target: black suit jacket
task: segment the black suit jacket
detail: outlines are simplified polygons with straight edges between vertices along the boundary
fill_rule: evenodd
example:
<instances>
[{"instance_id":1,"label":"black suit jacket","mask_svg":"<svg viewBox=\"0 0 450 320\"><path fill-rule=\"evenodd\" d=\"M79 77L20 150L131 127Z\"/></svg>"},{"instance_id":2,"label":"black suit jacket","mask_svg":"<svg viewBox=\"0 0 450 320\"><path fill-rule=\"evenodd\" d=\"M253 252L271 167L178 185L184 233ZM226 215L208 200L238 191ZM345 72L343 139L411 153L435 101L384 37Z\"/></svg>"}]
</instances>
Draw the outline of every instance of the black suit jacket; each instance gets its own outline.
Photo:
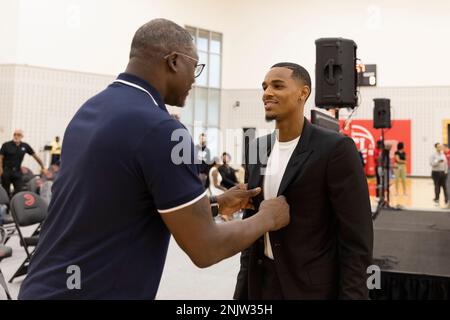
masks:
<instances>
[{"instance_id":1,"label":"black suit jacket","mask_svg":"<svg viewBox=\"0 0 450 320\"><path fill-rule=\"evenodd\" d=\"M357 150L352 139L343 135L312 125L306 118L302 135L289 161L278 191L278 195L284 195L290 207L290 222L288 226L270 234L276 269L284 298L289 299L368 299L368 289L366 283L368 276L366 269L372 262L373 230L367 182ZM262 260L264 253L264 241L262 237L241 254L241 266L234 295L234 299L252 299L260 297ZM271 150L275 138L273 134L251 141L249 148L248 166L248 188L263 187L264 168ZM256 210L247 210L244 215L244 219L256 213L263 198L263 191L253 199ZM255 153L260 155L255 160Z\"/></svg>"}]
</instances>

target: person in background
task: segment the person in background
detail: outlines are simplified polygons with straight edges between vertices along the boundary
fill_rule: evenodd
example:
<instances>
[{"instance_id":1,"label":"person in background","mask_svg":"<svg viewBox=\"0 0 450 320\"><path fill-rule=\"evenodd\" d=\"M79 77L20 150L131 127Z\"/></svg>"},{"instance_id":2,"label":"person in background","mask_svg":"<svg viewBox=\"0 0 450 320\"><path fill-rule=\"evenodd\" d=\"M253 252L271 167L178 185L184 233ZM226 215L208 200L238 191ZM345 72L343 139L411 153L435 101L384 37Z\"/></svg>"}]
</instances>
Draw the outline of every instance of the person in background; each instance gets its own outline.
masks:
<instances>
[{"instance_id":1,"label":"person in background","mask_svg":"<svg viewBox=\"0 0 450 320\"><path fill-rule=\"evenodd\" d=\"M394 183L393 176L394 174L393 169L392 160L390 156L392 147L392 142L386 141L382 144L383 148L379 155L378 163L379 165L378 170L378 174L380 175L379 193L380 200L383 199L383 201L389 201L389 196L391 187Z\"/></svg>"},{"instance_id":2,"label":"person in background","mask_svg":"<svg viewBox=\"0 0 450 320\"><path fill-rule=\"evenodd\" d=\"M381 140L377 140L376 147L374 151L374 157L376 165L376 171L375 169L376 177L376 197L378 198L380 197L381 175L380 173L382 169L382 155L383 143Z\"/></svg>"},{"instance_id":3,"label":"person in background","mask_svg":"<svg viewBox=\"0 0 450 320\"><path fill-rule=\"evenodd\" d=\"M364 156L362 150L358 150L358 152L362 166L363 166L363 168L365 167L365 163Z\"/></svg>"},{"instance_id":4,"label":"person in background","mask_svg":"<svg viewBox=\"0 0 450 320\"><path fill-rule=\"evenodd\" d=\"M59 136L56 136L54 140L51 144L51 165L59 165L61 156L61 147L60 140Z\"/></svg>"},{"instance_id":5,"label":"person in background","mask_svg":"<svg viewBox=\"0 0 450 320\"><path fill-rule=\"evenodd\" d=\"M448 196L446 182L448 170L448 166L447 159L442 151L442 145L439 143L435 143L435 151L430 158L430 164L432 168L432 178L434 183L435 191L435 196L433 200L438 207L439 205L440 190L442 187L444 194L445 202L448 207Z\"/></svg>"},{"instance_id":6,"label":"person in background","mask_svg":"<svg viewBox=\"0 0 450 320\"><path fill-rule=\"evenodd\" d=\"M205 133L201 133L199 137L199 143L195 147L194 153L198 170L200 180L205 188L208 188L208 184L209 180L208 178L209 170L211 162L211 154L210 150L207 146L207 137Z\"/></svg>"},{"instance_id":7,"label":"person in background","mask_svg":"<svg viewBox=\"0 0 450 320\"><path fill-rule=\"evenodd\" d=\"M220 166L219 158L218 157L214 157L212 165L209 171L209 177L210 183L209 188L211 195L212 195L216 196L224 193L227 189L221 185L222 179L222 177L218 170Z\"/></svg>"},{"instance_id":8,"label":"person in background","mask_svg":"<svg viewBox=\"0 0 450 320\"><path fill-rule=\"evenodd\" d=\"M245 164L241 164L241 165L237 171L237 178L239 183L245 183Z\"/></svg>"},{"instance_id":9,"label":"person in background","mask_svg":"<svg viewBox=\"0 0 450 320\"><path fill-rule=\"evenodd\" d=\"M445 157L446 155L448 165L448 169L450 169L450 149L448 145L449 144L443 144L443 150ZM450 177L449 170L447 170L447 173L446 186L448 192L450 189Z\"/></svg>"},{"instance_id":10,"label":"person in background","mask_svg":"<svg viewBox=\"0 0 450 320\"><path fill-rule=\"evenodd\" d=\"M220 166L219 158L218 157L214 157L212 165L209 170L209 188L211 196L217 196L222 194L228 189L221 185L222 179L222 177L218 170ZM231 217L228 216L230 215L220 215L221 219L225 221L230 221Z\"/></svg>"},{"instance_id":11,"label":"person in background","mask_svg":"<svg viewBox=\"0 0 450 320\"><path fill-rule=\"evenodd\" d=\"M395 174L396 180L395 178L395 182L396 192L398 196L400 194L399 189L399 182L401 182L403 190L403 195L407 196L406 191L406 177L407 171L406 164L407 162L406 157L406 153L404 149L404 143L400 141L397 145L397 150L395 153L395 160L394 160L396 165Z\"/></svg>"},{"instance_id":12,"label":"person in background","mask_svg":"<svg viewBox=\"0 0 450 320\"><path fill-rule=\"evenodd\" d=\"M21 167L25 154L29 154L37 161L41 168L42 173L45 174L47 171L42 161L29 144L22 142L23 136L23 131L19 129L15 129L13 136L13 140L6 142L1 146L0 153L0 170L1 184L11 198L11 196L23 190L23 183ZM11 183L14 187L14 193L10 194Z\"/></svg>"},{"instance_id":13,"label":"person in background","mask_svg":"<svg viewBox=\"0 0 450 320\"><path fill-rule=\"evenodd\" d=\"M218 167L218 170L222 178L222 180L220 184L227 189L231 188L239 184L238 180L237 179L235 171L229 164L230 160L231 162L231 157L227 152L223 152L222 157L222 165Z\"/></svg>"}]
</instances>

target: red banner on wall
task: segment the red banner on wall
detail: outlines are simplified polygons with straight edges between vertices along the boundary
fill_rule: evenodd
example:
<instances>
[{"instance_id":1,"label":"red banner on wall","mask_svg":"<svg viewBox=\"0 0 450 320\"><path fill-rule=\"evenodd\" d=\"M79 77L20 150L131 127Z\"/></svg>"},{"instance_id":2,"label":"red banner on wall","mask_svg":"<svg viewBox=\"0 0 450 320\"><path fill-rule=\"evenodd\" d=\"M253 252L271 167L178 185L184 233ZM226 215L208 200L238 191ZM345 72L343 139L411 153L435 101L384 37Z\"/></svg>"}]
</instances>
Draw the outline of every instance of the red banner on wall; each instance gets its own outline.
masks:
<instances>
[{"instance_id":1,"label":"red banner on wall","mask_svg":"<svg viewBox=\"0 0 450 320\"><path fill-rule=\"evenodd\" d=\"M366 165L369 165L368 157L372 155L371 150L375 149L377 141L381 138L382 129L373 129L373 120L352 120L346 128L342 129L342 133L352 137L358 149L362 152ZM385 144L389 144L392 145L390 152L391 162L393 164L398 142L404 142L407 161L407 173L409 174L411 170L411 120L392 120L392 128L388 129L384 129ZM342 128L344 124L344 120L340 120L340 127Z\"/></svg>"}]
</instances>

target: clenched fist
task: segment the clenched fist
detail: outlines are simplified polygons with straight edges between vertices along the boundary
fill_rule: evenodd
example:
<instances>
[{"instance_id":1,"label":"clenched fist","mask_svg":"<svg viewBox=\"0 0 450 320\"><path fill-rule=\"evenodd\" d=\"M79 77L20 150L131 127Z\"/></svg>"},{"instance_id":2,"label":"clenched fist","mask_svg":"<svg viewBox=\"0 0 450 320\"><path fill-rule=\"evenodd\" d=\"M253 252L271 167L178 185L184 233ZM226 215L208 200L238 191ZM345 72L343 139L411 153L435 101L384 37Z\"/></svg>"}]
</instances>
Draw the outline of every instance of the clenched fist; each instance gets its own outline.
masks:
<instances>
[{"instance_id":1,"label":"clenched fist","mask_svg":"<svg viewBox=\"0 0 450 320\"><path fill-rule=\"evenodd\" d=\"M270 231L275 231L284 227L289 223L290 219L289 210L289 206L284 196L280 196L273 199L264 200L260 205L259 210L259 214L263 215L271 223L272 227L271 227Z\"/></svg>"}]
</instances>

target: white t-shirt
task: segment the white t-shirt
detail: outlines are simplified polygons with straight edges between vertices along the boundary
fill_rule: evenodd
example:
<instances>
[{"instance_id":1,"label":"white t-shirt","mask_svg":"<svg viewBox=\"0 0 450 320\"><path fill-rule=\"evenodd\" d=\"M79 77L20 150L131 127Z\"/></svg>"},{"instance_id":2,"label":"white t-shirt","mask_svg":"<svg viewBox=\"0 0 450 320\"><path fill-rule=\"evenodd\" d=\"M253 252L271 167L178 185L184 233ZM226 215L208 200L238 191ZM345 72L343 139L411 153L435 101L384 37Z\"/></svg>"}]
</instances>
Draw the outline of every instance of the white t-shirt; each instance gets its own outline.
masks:
<instances>
[{"instance_id":1,"label":"white t-shirt","mask_svg":"<svg viewBox=\"0 0 450 320\"><path fill-rule=\"evenodd\" d=\"M277 137L274 145L268 160L264 180L264 199L269 199L276 198L279 190L280 184L290 158L299 141L300 137L287 142L279 142ZM265 255L271 259L274 259L269 236L269 233L265 233L264 240L265 247L264 251Z\"/></svg>"}]
</instances>

